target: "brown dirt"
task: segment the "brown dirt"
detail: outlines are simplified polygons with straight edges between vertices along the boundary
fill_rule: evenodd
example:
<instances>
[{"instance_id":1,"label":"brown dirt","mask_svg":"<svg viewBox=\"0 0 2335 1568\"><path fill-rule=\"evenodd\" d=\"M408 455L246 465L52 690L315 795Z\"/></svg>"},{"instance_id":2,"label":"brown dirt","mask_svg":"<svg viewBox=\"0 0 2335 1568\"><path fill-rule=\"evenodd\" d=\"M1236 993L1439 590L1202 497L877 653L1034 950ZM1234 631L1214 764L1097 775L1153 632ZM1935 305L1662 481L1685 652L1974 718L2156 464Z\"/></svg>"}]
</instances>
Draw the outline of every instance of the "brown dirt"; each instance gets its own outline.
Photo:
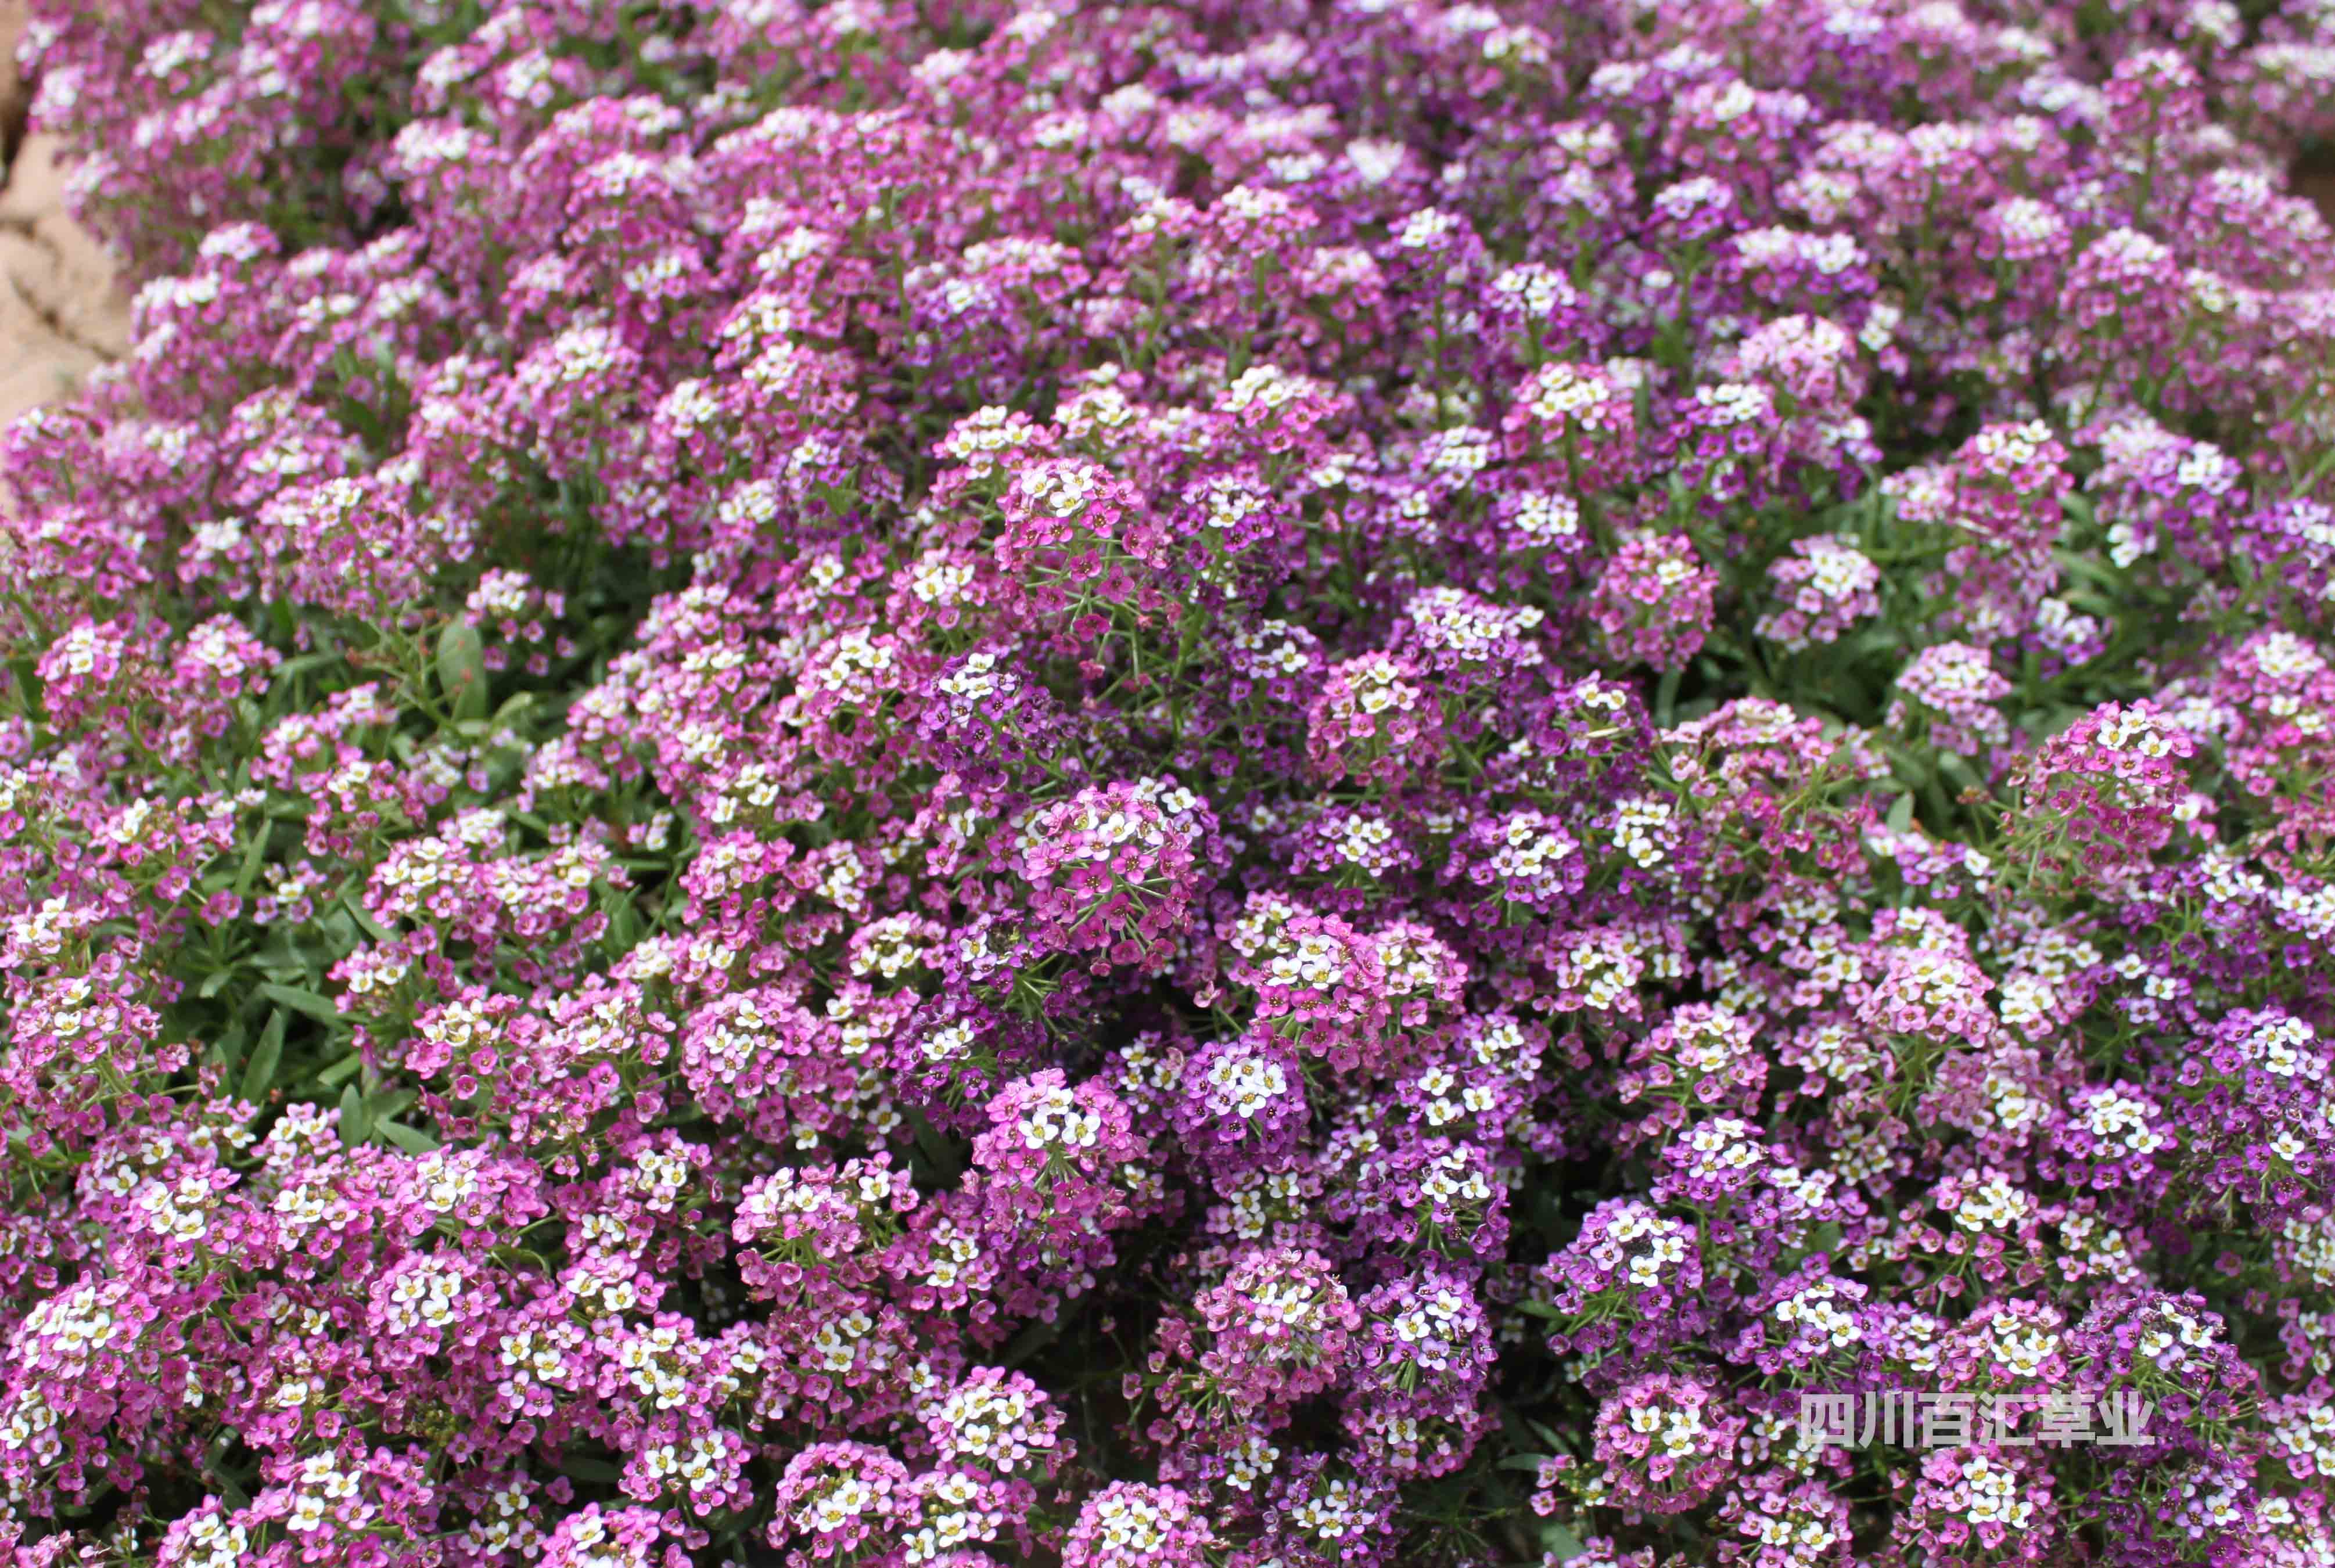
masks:
<instances>
[{"instance_id":1,"label":"brown dirt","mask_svg":"<svg viewBox=\"0 0 2335 1568\"><path fill-rule=\"evenodd\" d=\"M17 139L24 101L14 51L24 20L24 0L0 0L0 156L6 156L5 183L0 185L0 426L36 404L67 394L100 363L125 353L129 345L129 302L108 257L63 211L61 179L52 140L37 136Z\"/></svg>"}]
</instances>

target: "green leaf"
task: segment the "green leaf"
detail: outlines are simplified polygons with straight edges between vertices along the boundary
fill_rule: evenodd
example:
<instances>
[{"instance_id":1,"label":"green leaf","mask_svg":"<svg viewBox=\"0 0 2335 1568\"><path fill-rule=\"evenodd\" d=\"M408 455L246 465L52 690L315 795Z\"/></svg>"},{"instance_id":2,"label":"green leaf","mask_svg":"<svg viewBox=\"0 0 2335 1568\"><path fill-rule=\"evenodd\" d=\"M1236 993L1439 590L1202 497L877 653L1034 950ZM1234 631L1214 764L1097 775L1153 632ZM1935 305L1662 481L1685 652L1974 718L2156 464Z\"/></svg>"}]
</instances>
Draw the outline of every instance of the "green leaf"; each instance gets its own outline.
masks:
<instances>
[{"instance_id":1,"label":"green leaf","mask_svg":"<svg viewBox=\"0 0 2335 1568\"><path fill-rule=\"evenodd\" d=\"M918 1148L931 1164L939 1181L945 1186L953 1186L961 1173L961 1164L951 1146L918 1108L911 1107L907 1111L907 1118Z\"/></svg>"},{"instance_id":2,"label":"green leaf","mask_svg":"<svg viewBox=\"0 0 2335 1568\"><path fill-rule=\"evenodd\" d=\"M1913 820L1914 799L1911 792L1899 794L1885 816L1886 826L1894 831L1904 832L1909 828Z\"/></svg>"},{"instance_id":3,"label":"green leaf","mask_svg":"<svg viewBox=\"0 0 2335 1568\"><path fill-rule=\"evenodd\" d=\"M1052 1321L1042 1321L1032 1323L1010 1344L1003 1359L1003 1365L1009 1369L1018 1366L1053 1341L1061 1333L1062 1322L1059 1317Z\"/></svg>"},{"instance_id":4,"label":"green leaf","mask_svg":"<svg viewBox=\"0 0 2335 1568\"><path fill-rule=\"evenodd\" d=\"M371 1095L367 1102L369 1114L376 1123L384 1122L402 1114L419 1100L418 1091L409 1089L379 1089Z\"/></svg>"},{"instance_id":5,"label":"green leaf","mask_svg":"<svg viewBox=\"0 0 2335 1568\"><path fill-rule=\"evenodd\" d=\"M380 1122L374 1130L389 1142L409 1153L419 1155L429 1153L439 1147L437 1140L430 1135L421 1130L393 1120Z\"/></svg>"},{"instance_id":6,"label":"green leaf","mask_svg":"<svg viewBox=\"0 0 2335 1568\"><path fill-rule=\"evenodd\" d=\"M257 988L261 995L317 1021L329 1025L337 1025L347 1021L328 999L310 990L267 982Z\"/></svg>"},{"instance_id":7,"label":"green leaf","mask_svg":"<svg viewBox=\"0 0 2335 1568\"><path fill-rule=\"evenodd\" d=\"M370 1141L371 1125L363 1097L354 1083L344 1088L339 1102L341 1136L344 1147L357 1147Z\"/></svg>"},{"instance_id":8,"label":"green leaf","mask_svg":"<svg viewBox=\"0 0 2335 1568\"><path fill-rule=\"evenodd\" d=\"M2113 568L2090 557L2068 549L2055 549L2050 553L2056 564L2073 576L2098 585L2114 595L2122 595L2124 586L2122 576ZM2241 552L2233 555L2233 561L2243 557Z\"/></svg>"},{"instance_id":9,"label":"green leaf","mask_svg":"<svg viewBox=\"0 0 2335 1568\"><path fill-rule=\"evenodd\" d=\"M579 1456L567 1456L560 1461L560 1469L574 1479L597 1483L614 1483L621 1479L622 1471L612 1464Z\"/></svg>"},{"instance_id":10,"label":"green leaf","mask_svg":"<svg viewBox=\"0 0 2335 1568\"><path fill-rule=\"evenodd\" d=\"M1654 718L1657 728L1669 730L1672 725L1677 695L1681 682L1683 669L1672 669L1664 673L1658 685Z\"/></svg>"},{"instance_id":11,"label":"green leaf","mask_svg":"<svg viewBox=\"0 0 2335 1568\"><path fill-rule=\"evenodd\" d=\"M233 1070L241 1059L247 1039L248 1031L240 1019L233 1021L212 1043L205 1057L207 1063L218 1069L223 1079L233 1073Z\"/></svg>"},{"instance_id":12,"label":"green leaf","mask_svg":"<svg viewBox=\"0 0 2335 1568\"><path fill-rule=\"evenodd\" d=\"M269 1021L246 1069L241 1086L240 1098L257 1103L263 1103L271 1088L280 1061L287 1015L280 1011L271 1011Z\"/></svg>"},{"instance_id":13,"label":"green leaf","mask_svg":"<svg viewBox=\"0 0 2335 1568\"><path fill-rule=\"evenodd\" d=\"M344 905L351 917L375 941L387 944L396 941L394 934L379 923L362 905L353 892L343 900Z\"/></svg>"},{"instance_id":14,"label":"green leaf","mask_svg":"<svg viewBox=\"0 0 2335 1568\"><path fill-rule=\"evenodd\" d=\"M247 895L256 880L271 835L271 821L264 817L257 828L238 868L233 889L239 896Z\"/></svg>"},{"instance_id":15,"label":"green leaf","mask_svg":"<svg viewBox=\"0 0 2335 1568\"><path fill-rule=\"evenodd\" d=\"M42 701L44 686L37 673L37 661L27 655L10 660L7 665L14 677L18 698L27 714L38 721L45 716Z\"/></svg>"},{"instance_id":16,"label":"green leaf","mask_svg":"<svg viewBox=\"0 0 2335 1568\"><path fill-rule=\"evenodd\" d=\"M276 666L271 678L271 684L289 682L310 671L324 668L341 660L344 656L338 650L325 650L296 655Z\"/></svg>"},{"instance_id":17,"label":"green leaf","mask_svg":"<svg viewBox=\"0 0 2335 1568\"><path fill-rule=\"evenodd\" d=\"M353 1051L317 1071L316 1081L323 1087L328 1089L342 1083L355 1075L363 1068L363 1057Z\"/></svg>"},{"instance_id":18,"label":"green leaf","mask_svg":"<svg viewBox=\"0 0 2335 1568\"><path fill-rule=\"evenodd\" d=\"M481 640L476 627L459 620L445 626L438 641L436 665L439 682L459 721L478 721L487 713L487 681Z\"/></svg>"}]
</instances>

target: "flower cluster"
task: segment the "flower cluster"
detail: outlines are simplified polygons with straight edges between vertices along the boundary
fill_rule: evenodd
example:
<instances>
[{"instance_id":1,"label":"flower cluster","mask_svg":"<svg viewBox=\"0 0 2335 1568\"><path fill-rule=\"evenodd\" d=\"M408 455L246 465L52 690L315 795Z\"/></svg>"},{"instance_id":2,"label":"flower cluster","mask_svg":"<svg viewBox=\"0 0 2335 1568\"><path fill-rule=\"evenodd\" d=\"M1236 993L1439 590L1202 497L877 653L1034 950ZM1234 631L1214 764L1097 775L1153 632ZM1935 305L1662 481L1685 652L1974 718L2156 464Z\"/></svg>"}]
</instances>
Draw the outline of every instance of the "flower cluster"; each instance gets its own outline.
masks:
<instances>
[{"instance_id":1,"label":"flower cluster","mask_svg":"<svg viewBox=\"0 0 2335 1568\"><path fill-rule=\"evenodd\" d=\"M19 1568L1420 1568L2326 1564L2335 1542L2335 242L2281 171L2335 131L2335 10L2320 0L1434 0L1147 4L871 0L31 0L32 122L68 151L70 200L136 281L135 351L0 434L0 1552ZM1968 1399L2001 1420L1953 1448L1839 1442L1794 1423L1798 1394ZM2146 1442L2037 1437L2103 1400L2150 1412Z\"/></svg>"}]
</instances>

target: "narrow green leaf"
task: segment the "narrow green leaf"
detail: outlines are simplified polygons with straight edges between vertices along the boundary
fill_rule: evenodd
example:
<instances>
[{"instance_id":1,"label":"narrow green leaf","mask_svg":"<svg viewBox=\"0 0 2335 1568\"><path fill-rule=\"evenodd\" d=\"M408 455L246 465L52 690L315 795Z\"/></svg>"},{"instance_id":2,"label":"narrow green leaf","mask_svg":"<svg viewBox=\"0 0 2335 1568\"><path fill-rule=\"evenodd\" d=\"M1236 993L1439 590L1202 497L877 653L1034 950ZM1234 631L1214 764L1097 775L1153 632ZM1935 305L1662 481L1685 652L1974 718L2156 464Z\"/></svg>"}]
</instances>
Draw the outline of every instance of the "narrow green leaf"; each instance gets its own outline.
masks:
<instances>
[{"instance_id":1,"label":"narrow green leaf","mask_svg":"<svg viewBox=\"0 0 2335 1568\"><path fill-rule=\"evenodd\" d=\"M961 1164L953 1148L919 1109L912 1107L907 1111L907 1118L918 1148L931 1164L939 1181L945 1186L954 1185L961 1173Z\"/></svg>"},{"instance_id":2,"label":"narrow green leaf","mask_svg":"<svg viewBox=\"0 0 2335 1568\"><path fill-rule=\"evenodd\" d=\"M1587 1547L1568 1527L1559 1523L1550 1522L1543 1524L1542 1536L1545 1551L1558 1562L1568 1562L1585 1553Z\"/></svg>"},{"instance_id":3,"label":"narrow green leaf","mask_svg":"<svg viewBox=\"0 0 2335 1568\"><path fill-rule=\"evenodd\" d=\"M1667 730L1671 727L1677 697L1683 673L1682 669L1672 669L1663 674L1658 685L1654 716L1657 728Z\"/></svg>"},{"instance_id":4,"label":"narrow green leaf","mask_svg":"<svg viewBox=\"0 0 2335 1568\"><path fill-rule=\"evenodd\" d=\"M274 1083L274 1079L280 1062L287 1014L276 1010L271 1015L244 1073L240 1093L242 1099L257 1103L264 1102Z\"/></svg>"},{"instance_id":5,"label":"narrow green leaf","mask_svg":"<svg viewBox=\"0 0 2335 1568\"><path fill-rule=\"evenodd\" d=\"M1053 1341L1060 1334L1062 1325L1061 1319L1042 1321L1032 1323L1008 1346L1002 1363L1009 1369L1018 1366Z\"/></svg>"},{"instance_id":6,"label":"narrow green leaf","mask_svg":"<svg viewBox=\"0 0 2335 1568\"><path fill-rule=\"evenodd\" d=\"M456 621L446 625L438 641L436 664L439 682L459 721L481 720L487 711L487 682L481 639L476 628L465 622Z\"/></svg>"},{"instance_id":7,"label":"narrow green leaf","mask_svg":"<svg viewBox=\"0 0 2335 1568\"><path fill-rule=\"evenodd\" d=\"M289 682L310 671L324 668L341 660L344 656L336 650L325 650L294 656L275 668L270 684Z\"/></svg>"},{"instance_id":8,"label":"narrow green leaf","mask_svg":"<svg viewBox=\"0 0 2335 1568\"><path fill-rule=\"evenodd\" d=\"M2075 576L2088 580L2114 592L2121 592L2123 586L2122 578L2113 568L2087 555L2067 549L2054 549L2051 553L2055 563ZM2233 561L2243 557L2239 555L2233 555Z\"/></svg>"},{"instance_id":9,"label":"narrow green leaf","mask_svg":"<svg viewBox=\"0 0 2335 1568\"><path fill-rule=\"evenodd\" d=\"M341 1136L344 1147L358 1147L370 1140L371 1126L363 1098L355 1085L352 1084L344 1088L339 1102Z\"/></svg>"},{"instance_id":10,"label":"narrow green leaf","mask_svg":"<svg viewBox=\"0 0 2335 1568\"><path fill-rule=\"evenodd\" d=\"M268 982L258 988L260 994L303 1015L329 1025L335 1025L347 1021L329 1000L311 990Z\"/></svg>"},{"instance_id":11,"label":"narrow green leaf","mask_svg":"<svg viewBox=\"0 0 2335 1568\"><path fill-rule=\"evenodd\" d=\"M38 674L36 661L28 655L9 661L8 666L14 677L18 698L27 714L38 721L45 716L42 701L44 686Z\"/></svg>"},{"instance_id":12,"label":"narrow green leaf","mask_svg":"<svg viewBox=\"0 0 2335 1568\"><path fill-rule=\"evenodd\" d=\"M1903 832L1909 828L1913 820L1914 799L1911 792L1899 794L1886 814L1886 824L1893 831Z\"/></svg>"},{"instance_id":13,"label":"narrow green leaf","mask_svg":"<svg viewBox=\"0 0 2335 1568\"><path fill-rule=\"evenodd\" d=\"M439 1147L437 1140L425 1132L396 1121L382 1121L375 1129L380 1136L404 1151L417 1155L426 1154Z\"/></svg>"},{"instance_id":14,"label":"narrow green leaf","mask_svg":"<svg viewBox=\"0 0 2335 1568\"><path fill-rule=\"evenodd\" d=\"M234 886L234 891L240 896L248 895L257 879L271 834L271 822L265 816L255 830L253 838L247 847Z\"/></svg>"},{"instance_id":15,"label":"narrow green leaf","mask_svg":"<svg viewBox=\"0 0 2335 1568\"><path fill-rule=\"evenodd\" d=\"M219 1070L223 1080L233 1074L234 1069L241 1060L247 1040L248 1031L240 1019L231 1022L212 1043L206 1056L207 1062Z\"/></svg>"},{"instance_id":16,"label":"narrow green leaf","mask_svg":"<svg viewBox=\"0 0 2335 1568\"><path fill-rule=\"evenodd\" d=\"M377 942L389 943L395 941L395 934L379 923L363 905L354 892L344 899L344 905L354 921Z\"/></svg>"}]
</instances>

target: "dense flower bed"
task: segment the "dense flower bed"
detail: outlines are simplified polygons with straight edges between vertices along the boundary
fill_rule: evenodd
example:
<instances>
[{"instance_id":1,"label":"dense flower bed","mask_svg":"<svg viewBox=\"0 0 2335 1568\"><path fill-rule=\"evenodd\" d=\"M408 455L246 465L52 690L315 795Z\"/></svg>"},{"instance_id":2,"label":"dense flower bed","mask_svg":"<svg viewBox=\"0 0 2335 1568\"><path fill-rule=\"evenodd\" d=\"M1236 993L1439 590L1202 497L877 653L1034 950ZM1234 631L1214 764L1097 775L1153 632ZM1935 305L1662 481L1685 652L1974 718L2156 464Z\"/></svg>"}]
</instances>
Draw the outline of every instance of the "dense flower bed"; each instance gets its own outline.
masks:
<instances>
[{"instance_id":1,"label":"dense flower bed","mask_svg":"<svg viewBox=\"0 0 2335 1568\"><path fill-rule=\"evenodd\" d=\"M2335 120L2335 13L2320 1L1245 0L1118 6L896 0L34 0L35 121L72 142L77 207L141 278L135 353L0 441L0 1535L20 1563L1301 1568L1377 1564L2335 1563L2335 249L2282 169Z\"/></svg>"}]
</instances>

